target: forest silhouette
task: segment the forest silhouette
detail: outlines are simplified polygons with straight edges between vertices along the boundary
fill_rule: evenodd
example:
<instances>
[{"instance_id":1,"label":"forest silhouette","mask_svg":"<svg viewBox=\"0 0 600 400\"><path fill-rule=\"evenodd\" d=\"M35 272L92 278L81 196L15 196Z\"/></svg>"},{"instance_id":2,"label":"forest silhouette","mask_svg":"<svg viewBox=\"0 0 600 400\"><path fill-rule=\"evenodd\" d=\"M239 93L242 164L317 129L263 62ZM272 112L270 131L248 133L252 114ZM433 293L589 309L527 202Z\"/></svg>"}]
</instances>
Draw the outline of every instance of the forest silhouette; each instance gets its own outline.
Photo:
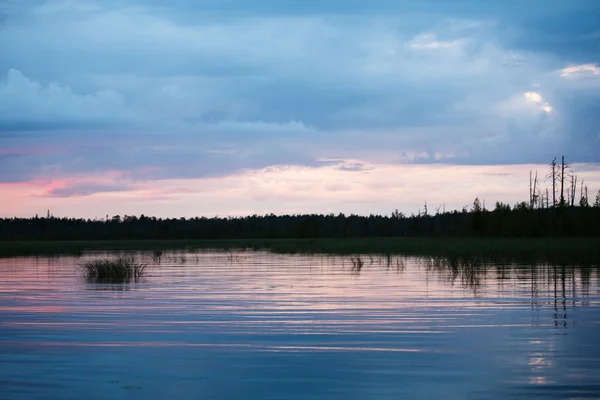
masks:
<instances>
[{"instance_id":1,"label":"forest silhouette","mask_svg":"<svg viewBox=\"0 0 600 400\"><path fill-rule=\"evenodd\" d=\"M544 209L531 208L524 202L512 207L498 202L493 210L486 210L476 198L471 209L432 214L421 213L407 217L396 211L389 216L374 215L366 216L337 214L285 215L257 215L238 217L157 218L144 216L116 216L103 220L45 217L0 219L0 240L88 240L193 239L327 238L370 237L540 237L565 236L600 236L600 205L590 206L566 206Z\"/></svg>"},{"instance_id":2,"label":"forest silhouette","mask_svg":"<svg viewBox=\"0 0 600 400\"><path fill-rule=\"evenodd\" d=\"M588 188L567 165L563 156L560 163L554 157L545 180L551 186L542 192L537 172L530 171L529 190L529 202L524 201L511 206L497 201L493 210L488 210L480 199L476 197L471 206L458 210L429 213L426 205L415 215L407 216L397 210L388 215L375 215L363 216L351 214L257 215L234 217L159 218L144 216L118 215L102 219L58 218L52 216L49 209L45 217L0 219L0 241L132 240L159 240L182 239L190 240L225 239L294 239L317 238L396 237L525 237L600 236L600 189L592 202L588 198ZM578 182L580 195L577 200Z\"/></svg>"}]
</instances>

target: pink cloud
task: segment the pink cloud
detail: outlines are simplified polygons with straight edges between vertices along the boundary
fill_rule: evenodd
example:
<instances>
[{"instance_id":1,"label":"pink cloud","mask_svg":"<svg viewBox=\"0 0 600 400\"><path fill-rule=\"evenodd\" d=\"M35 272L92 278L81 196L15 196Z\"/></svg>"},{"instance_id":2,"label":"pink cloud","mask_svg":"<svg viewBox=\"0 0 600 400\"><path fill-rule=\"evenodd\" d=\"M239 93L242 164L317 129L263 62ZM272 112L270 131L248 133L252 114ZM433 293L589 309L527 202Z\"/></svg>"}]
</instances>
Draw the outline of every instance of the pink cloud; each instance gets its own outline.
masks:
<instances>
[{"instance_id":1,"label":"pink cloud","mask_svg":"<svg viewBox=\"0 0 600 400\"><path fill-rule=\"evenodd\" d=\"M112 171L108 173L75 176L52 180L41 180L0 185L0 206L4 216L23 215L34 215L50 209L55 216L100 217L116 214L170 216L187 216L240 215L272 213L329 213L388 214L396 208L408 214L417 212L427 202L430 212L442 205L447 211L471 205L475 196L485 200L488 208L493 208L495 201L514 203L528 199L529 169L538 170L539 176L545 176L547 165L472 166L440 164L396 164L341 160L316 167L294 166L277 166L220 177L197 179L182 179L135 181L129 179L126 171ZM582 164L572 166L588 186L592 197L600 187L600 169L597 165ZM542 181L542 189L548 184Z\"/></svg>"}]
</instances>

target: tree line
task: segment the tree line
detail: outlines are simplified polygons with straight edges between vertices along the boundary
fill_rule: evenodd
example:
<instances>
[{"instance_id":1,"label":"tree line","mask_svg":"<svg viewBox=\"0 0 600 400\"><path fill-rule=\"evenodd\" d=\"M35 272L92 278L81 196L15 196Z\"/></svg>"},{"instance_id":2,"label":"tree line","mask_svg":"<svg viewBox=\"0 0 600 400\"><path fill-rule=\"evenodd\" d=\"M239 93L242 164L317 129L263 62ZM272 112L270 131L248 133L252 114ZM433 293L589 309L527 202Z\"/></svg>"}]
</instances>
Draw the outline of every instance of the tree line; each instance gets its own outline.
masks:
<instances>
[{"instance_id":1,"label":"tree line","mask_svg":"<svg viewBox=\"0 0 600 400\"><path fill-rule=\"evenodd\" d=\"M549 180L551 188L541 191L537 174L530 173L530 195L528 203L524 201L511 206L497 201L493 209L488 210L480 199L476 198L471 206L448 212L437 209L433 215L428 212L427 205L415 215L407 216L397 210L388 215L371 215L367 216L338 214L284 215L278 216L273 214L232 217L159 218L144 216L114 216L106 219L56 218L48 211L45 217L0 219L0 240L98 240L151 239L251 239L274 238L337 238L360 237L538 237L563 236L600 236L600 189L593 203L589 201L587 187L581 181L579 202L575 200L577 177L566 165L563 158L560 164L554 159L550 166Z\"/></svg>"}]
</instances>

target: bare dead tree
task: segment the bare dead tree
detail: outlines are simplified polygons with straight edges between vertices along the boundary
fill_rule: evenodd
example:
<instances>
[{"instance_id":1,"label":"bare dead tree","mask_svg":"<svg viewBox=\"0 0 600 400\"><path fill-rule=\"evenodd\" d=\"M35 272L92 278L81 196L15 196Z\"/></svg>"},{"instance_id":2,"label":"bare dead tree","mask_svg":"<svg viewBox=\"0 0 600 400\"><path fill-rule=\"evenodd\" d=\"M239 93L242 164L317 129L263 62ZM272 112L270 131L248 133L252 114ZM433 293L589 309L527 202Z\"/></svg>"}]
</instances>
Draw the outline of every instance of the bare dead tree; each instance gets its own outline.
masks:
<instances>
[{"instance_id":1,"label":"bare dead tree","mask_svg":"<svg viewBox=\"0 0 600 400\"><path fill-rule=\"evenodd\" d=\"M582 207L587 207L589 206L588 197L588 191L587 186L584 185L584 181L582 178L580 193L580 204L578 204Z\"/></svg>"},{"instance_id":2,"label":"bare dead tree","mask_svg":"<svg viewBox=\"0 0 600 400\"><path fill-rule=\"evenodd\" d=\"M529 181L529 198L530 208L533 208L533 192L532 175L532 171L530 168Z\"/></svg>"},{"instance_id":3,"label":"bare dead tree","mask_svg":"<svg viewBox=\"0 0 600 400\"><path fill-rule=\"evenodd\" d=\"M561 159L561 166L560 179L561 189L560 200L560 207L564 207L566 204L564 194L565 169L569 165L565 164L565 159L564 154Z\"/></svg>"},{"instance_id":4,"label":"bare dead tree","mask_svg":"<svg viewBox=\"0 0 600 400\"><path fill-rule=\"evenodd\" d=\"M534 209L537 202L538 195L537 192L537 170L535 176L535 180L533 177L533 172L534 171L530 170L529 183L529 203L530 209Z\"/></svg>"},{"instance_id":5,"label":"bare dead tree","mask_svg":"<svg viewBox=\"0 0 600 400\"><path fill-rule=\"evenodd\" d=\"M541 193L541 208L548 208L548 189L546 188L544 192Z\"/></svg>"},{"instance_id":6,"label":"bare dead tree","mask_svg":"<svg viewBox=\"0 0 600 400\"><path fill-rule=\"evenodd\" d=\"M546 176L546 180L551 178L552 186L552 195L553 193L552 200L553 198L552 204L552 208L556 207L556 186L557 172L557 168L556 157L554 157L554 158L550 164L549 163L550 170L549 174Z\"/></svg>"},{"instance_id":7,"label":"bare dead tree","mask_svg":"<svg viewBox=\"0 0 600 400\"><path fill-rule=\"evenodd\" d=\"M538 180L538 173L536 169L533 187L533 206L535 207L538 202L539 197Z\"/></svg>"},{"instance_id":8,"label":"bare dead tree","mask_svg":"<svg viewBox=\"0 0 600 400\"><path fill-rule=\"evenodd\" d=\"M576 195L577 181L577 175L571 171L570 176L571 180L570 191L570 206L573 207L574 205Z\"/></svg>"}]
</instances>

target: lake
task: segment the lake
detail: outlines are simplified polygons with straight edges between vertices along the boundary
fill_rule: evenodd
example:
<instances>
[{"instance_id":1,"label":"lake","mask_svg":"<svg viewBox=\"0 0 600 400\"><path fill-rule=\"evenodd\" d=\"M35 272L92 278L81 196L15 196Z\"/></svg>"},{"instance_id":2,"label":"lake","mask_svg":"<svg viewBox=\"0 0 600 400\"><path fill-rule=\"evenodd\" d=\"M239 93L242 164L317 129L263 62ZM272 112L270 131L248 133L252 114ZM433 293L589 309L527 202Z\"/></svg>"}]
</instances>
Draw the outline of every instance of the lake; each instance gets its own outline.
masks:
<instances>
[{"instance_id":1,"label":"lake","mask_svg":"<svg viewBox=\"0 0 600 400\"><path fill-rule=\"evenodd\" d=\"M105 253L87 253L79 257L20 257L0 259L0 398L5 399L322 399L387 399L410 398L495 399L518 398L600 398L600 275L597 268L570 266L496 264L454 269L432 258L363 256L364 267L358 269L347 256L286 255L247 251L239 252L207 251L199 252L170 252L155 261L149 253L135 253L149 264L146 278L127 284L91 283L83 277L77 263L117 255Z\"/></svg>"}]
</instances>

